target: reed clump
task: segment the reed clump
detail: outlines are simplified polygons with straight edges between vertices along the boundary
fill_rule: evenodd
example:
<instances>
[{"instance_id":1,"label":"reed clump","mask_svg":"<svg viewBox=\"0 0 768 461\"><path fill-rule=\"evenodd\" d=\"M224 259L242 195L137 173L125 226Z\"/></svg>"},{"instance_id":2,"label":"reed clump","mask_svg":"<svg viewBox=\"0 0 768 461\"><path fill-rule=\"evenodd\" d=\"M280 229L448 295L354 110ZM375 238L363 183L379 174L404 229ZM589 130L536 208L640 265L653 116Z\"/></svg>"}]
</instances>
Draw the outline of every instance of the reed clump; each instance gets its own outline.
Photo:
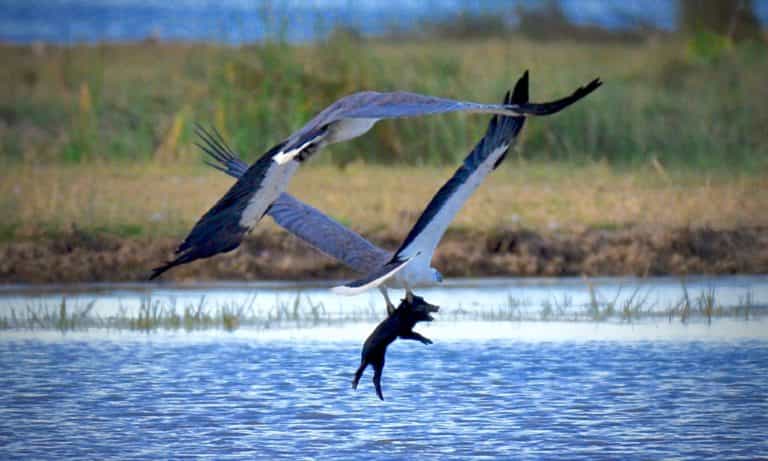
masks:
<instances>
[{"instance_id":1,"label":"reed clump","mask_svg":"<svg viewBox=\"0 0 768 461\"><path fill-rule=\"evenodd\" d=\"M255 297L241 302L210 305L203 296L196 302L180 306L173 300L161 300L145 297L134 307L121 306L116 313L107 315L100 313L96 301L79 304L63 297L57 305L33 302L20 306L10 306L0 311L0 330L57 330L63 332L97 329L139 331L144 332L217 330L234 331L240 328L270 329L279 328L310 328L321 325L336 325L359 322L375 323L381 320L381 306L330 309L321 302L314 301L308 296L297 293L292 301L276 300L274 304L255 303ZM651 292L636 288L627 296L621 297L619 293L607 300L602 298L595 287L593 299L583 304L577 303L568 294L560 298L545 299L539 305L509 296L507 304L499 306L463 305L441 306L440 321L495 321L514 322L537 321L604 322L678 321L682 322L705 321L711 325L718 319L727 318L751 320L768 316L768 306L755 304L753 295L749 291L734 305L725 306L719 303L714 289L708 289L691 298L685 290L678 300L665 307L649 302Z\"/></svg>"}]
</instances>

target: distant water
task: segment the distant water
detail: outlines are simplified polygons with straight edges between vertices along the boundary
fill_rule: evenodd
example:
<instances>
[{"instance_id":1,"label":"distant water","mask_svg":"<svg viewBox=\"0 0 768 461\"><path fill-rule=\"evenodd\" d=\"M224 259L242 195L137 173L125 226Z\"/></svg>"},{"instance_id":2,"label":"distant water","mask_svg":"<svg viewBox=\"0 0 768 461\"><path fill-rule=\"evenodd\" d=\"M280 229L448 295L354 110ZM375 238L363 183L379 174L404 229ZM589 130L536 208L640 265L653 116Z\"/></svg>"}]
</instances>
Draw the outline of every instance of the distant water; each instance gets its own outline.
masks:
<instances>
[{"instance_id":1,"label":"distant water","mask_svg":"<svg viewBox=\"0 0 768 461\"><path fill-rule=\"evenodd\" d=\"M230 0L0 0L0 41L23 42L42 41L62 43L139 40L150 36L175 40L211 40L234 43L258 41L267 36L281 35L292 41L304 41L322 37L337 24L353 26L369 35L380 34L394 27L405 29L416 27L424 20L436 20L462 11L487 12L503 15L511 23L515 22L515 4L533 5L542 3L535 0L495 0L479 1L457 0L391 0L387 1L315 0L302 1ZM582 24L596 24L611 28L633 27L638 21L669 29L674 27L676 15L676 0L655 0L650 2L638 0L561 0L565 14L574 22ZM757 0L756 5L762 18L768 19L768 2Z\"/></svg>"},{"instance_id":2,"label":"distant water","mask_svg":"<svg viewBox=\"0 0 768 461\"><path fill-rule=\"evenodd\" d=\"M522 323L510 329L507 339L459 339L422 329L425 334L445 337L431 346L399 341L391 347L383 380L385 403L374 397L369 370L356 393L349 384L358 360L359 342L331 337L301 340L278 334L267 340L259 334L135 334L113 333L12 338L0 336L0 459L9 459L363 459L492 459L647 460L756 459L768 455L768 339L760 332L729 339L710 339L707 334L646 340L633 338L631 325L602 326L603 330L619 329L605 338L596 327L592 338L555 340L557 330L570 328L567 323ZM528 330L552 330L541 340L516 334ZM692 328L700 333L717 329L720 323ZM674 330L691 327L665 323L660 327Z\"/></svg>"}]
</instances>

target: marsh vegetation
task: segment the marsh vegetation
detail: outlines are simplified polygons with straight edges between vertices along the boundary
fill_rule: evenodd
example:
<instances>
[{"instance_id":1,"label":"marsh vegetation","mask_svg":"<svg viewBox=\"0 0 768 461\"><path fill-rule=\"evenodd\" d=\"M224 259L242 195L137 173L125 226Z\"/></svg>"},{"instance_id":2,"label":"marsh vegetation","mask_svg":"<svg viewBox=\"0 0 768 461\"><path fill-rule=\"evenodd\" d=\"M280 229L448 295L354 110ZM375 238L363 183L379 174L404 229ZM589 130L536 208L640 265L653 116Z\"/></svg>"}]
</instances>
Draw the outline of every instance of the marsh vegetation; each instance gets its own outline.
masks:
<instances>
[{"instance_id":1,"label":"marsh vegetation","mask_svg":"<svg viewBox=\"0 0 768 461\"><path fill-rule=\"evenodd\" d=\"M170 330L220 330L233 331L241 327L253 329L306 328L364 322L379 322L384 312L374 303L362 304L330 298L317 291L305 292L299 291L276 292L270 301L270 290L258 297L255 291L246 296L234 291L230 296L185 295L183 289L171 293L150 293L115 301L113 296L102 297L64 296L58 299L28 296L3 299L0 311L0 328L8 330L58 330L62 332L95 329L147 331ZM623 283L603 289L589 279L585 279L580 290L540 281L546 291L531 298L513 288L504 289L495 284L480 301L471 300L469 296L450 297L456 304L443 303L438 320L448 322L477 321L524 322L545 321L630 323L647 321L680 322L711 322L722 318L752 320L763 318L768 314L768 307L762 299L756 299L752 288L744 287L734 299L732 291L725 297L729 300L723 303L714 284L703 287L699 283L691 290L683 279L676 288L678 293L658 294L660 286ZM447 296L453 288L449 288L442 295Z\"/></svg>"}]
</instances>

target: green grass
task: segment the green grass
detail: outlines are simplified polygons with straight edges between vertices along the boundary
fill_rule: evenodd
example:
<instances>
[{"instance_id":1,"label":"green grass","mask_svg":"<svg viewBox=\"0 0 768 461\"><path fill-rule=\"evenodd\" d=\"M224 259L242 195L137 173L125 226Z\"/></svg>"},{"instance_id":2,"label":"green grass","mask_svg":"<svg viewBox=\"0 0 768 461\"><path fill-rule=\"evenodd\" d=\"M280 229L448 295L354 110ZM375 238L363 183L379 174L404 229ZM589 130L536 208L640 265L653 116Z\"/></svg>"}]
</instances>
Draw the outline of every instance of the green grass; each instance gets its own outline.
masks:
<instances>
[{"instance_id":1,"label":"green grass","mask_svg":"<svg viewBox=\"0 0 768 461\"><path fill-rule=\"evenodd\" d=\"M673 41L640 45L540 43L517 38L452 41L430 40L403 42L359 41L340 34L329 41L296 47L276 42L238 47L178 44L130 44L40 48L0 45L0 82L0 163L160 162L166 164L198 162L199 153L193 146L193 122L215 125L249 161L299 127L329 103L346 94L365 89L418 91L441 96L496 102L526 68L532 71L532 96L538 101L561 96L598 75L607 83L598 92L556 117L530 121L515 156L536 160L581 163L604 161L624 169L648 164L653 157L670 169L723 170L760 174L768 165L768 89L762 77L768 73L768 60L764 43L725 48L705 58L687 43ZM486 116L452 115L382 123L370 135L350 143L338 144L312 162L345 165L358 159L369 163L452 164L461 159L485 129Z\"/></svg>"}]
</instances>

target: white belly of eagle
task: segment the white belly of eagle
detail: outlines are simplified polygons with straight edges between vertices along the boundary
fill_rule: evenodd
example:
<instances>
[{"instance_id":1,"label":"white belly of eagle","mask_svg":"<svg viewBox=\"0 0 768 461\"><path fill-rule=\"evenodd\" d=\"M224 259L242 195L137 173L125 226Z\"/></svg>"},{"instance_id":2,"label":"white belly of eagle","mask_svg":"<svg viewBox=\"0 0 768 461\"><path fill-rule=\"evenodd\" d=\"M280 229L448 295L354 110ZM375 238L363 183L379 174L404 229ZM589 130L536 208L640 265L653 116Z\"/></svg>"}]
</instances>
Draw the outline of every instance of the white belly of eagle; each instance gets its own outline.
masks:
<instances>
[{"instance_id":1,"label":"white belly of eagle","mask_svg":"<svg viewBox=\"0 0 768 461\"><path fill-rule=\"evenodd\" d=\"M372 127L379 119L373 118L351 118L349 119L343 119L337 122L336 123L329 138L329 143L333 143L342 142L360 136L370 130Z\"/></svg>"}]
</instances>

